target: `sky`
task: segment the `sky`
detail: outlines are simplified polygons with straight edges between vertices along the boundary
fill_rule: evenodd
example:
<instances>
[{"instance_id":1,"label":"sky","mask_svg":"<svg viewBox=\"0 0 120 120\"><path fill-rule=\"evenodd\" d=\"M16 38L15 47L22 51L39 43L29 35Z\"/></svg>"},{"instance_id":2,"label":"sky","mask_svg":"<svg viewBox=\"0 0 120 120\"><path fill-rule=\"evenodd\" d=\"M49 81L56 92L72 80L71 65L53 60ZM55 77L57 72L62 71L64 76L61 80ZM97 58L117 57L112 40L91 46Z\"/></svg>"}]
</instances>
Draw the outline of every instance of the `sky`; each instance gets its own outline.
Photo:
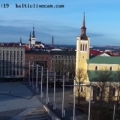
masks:
<instances>
[{"instance_id":1,"label":"sky","mask_svg":"<svg viewBox=\"0 0 120 120\"><path fill-rule=\"evenodd\" d=\"M86 22L87 32L87 36L90 36L90 44L93 45L120 45L120 11L119 7L120 3L120 0L99 0L101 1L95 0L3 0L5 1L0 0L0 5L6 4L8 3L9 4L9 8L0 8L0 42L19 42L21 36L23 43L28 43L29 35L32 30L33 26L35 27L36 40L48 44L46 43L51 43L52 36L54 36L54 43L57 44L62 44L75 45L76 43L76 37L81 35L80 34L80 30L82 25L83 15L84 11L85 12ZM64 8L17 8L16 9L15 4L21 5L22 4L29 4L50 5L64 5Z\"/></svg>"}]
</instances>

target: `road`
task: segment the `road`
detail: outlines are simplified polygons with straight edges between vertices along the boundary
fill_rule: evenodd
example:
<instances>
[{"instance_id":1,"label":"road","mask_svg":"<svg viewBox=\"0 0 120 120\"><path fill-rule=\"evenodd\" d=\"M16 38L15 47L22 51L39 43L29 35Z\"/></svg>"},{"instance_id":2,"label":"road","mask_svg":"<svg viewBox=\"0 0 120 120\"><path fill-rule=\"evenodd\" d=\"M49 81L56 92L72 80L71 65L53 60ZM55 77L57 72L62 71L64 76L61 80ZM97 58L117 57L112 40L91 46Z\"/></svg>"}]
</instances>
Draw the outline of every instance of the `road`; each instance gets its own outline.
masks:
<instances>
[{"instance_id":1,"label":"road","mask_svg":"<svg viewBox=\"0 0 120 120\"><path fill-rule=\"evenodd\" d=\"M42 104L37 98L28 88L27 86L26 88L26 85L18 83L14 83L10 82L12 83L0 83L0 120L9 120L13 119L17 120L20 117L24 116L25 117L22 113L26 114L27 113L33 110L34 109L38 109L39 109L39 113L40 115L40 111L41 109L41 114L43 110L43 106ZM41 119L38 120L42 120L43 117L43 115ZM36 112L37 115L38 111L38 110ZM38 117L40 118L40 116ZM31 118L30 120L32 120ZM34 118L33 120L35 120ZM45 110L44 111L45 113ZM20 115L21 113L21 116Z\"/></svg>"}]
</instances>

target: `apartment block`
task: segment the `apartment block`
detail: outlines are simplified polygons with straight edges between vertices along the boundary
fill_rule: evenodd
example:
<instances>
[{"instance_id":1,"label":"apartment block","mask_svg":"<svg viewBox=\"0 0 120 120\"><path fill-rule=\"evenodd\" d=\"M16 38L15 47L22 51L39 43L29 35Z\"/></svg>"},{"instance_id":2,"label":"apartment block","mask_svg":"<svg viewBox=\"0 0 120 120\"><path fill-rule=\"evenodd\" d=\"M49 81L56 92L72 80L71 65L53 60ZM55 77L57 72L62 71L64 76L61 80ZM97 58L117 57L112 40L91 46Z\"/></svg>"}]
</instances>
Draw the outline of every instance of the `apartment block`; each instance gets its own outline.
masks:
<instances>
[{"instance_id":1,"label":"apartment block","mask_svg":"<svg viewBox=\"0 0 120 120\"><path fill-rule=\"evenodd\" d=\"M24 77L24 73L25 57L25 47L19 46L0 46L0 78L22 78Z\"/></svg>"}]
</instances>

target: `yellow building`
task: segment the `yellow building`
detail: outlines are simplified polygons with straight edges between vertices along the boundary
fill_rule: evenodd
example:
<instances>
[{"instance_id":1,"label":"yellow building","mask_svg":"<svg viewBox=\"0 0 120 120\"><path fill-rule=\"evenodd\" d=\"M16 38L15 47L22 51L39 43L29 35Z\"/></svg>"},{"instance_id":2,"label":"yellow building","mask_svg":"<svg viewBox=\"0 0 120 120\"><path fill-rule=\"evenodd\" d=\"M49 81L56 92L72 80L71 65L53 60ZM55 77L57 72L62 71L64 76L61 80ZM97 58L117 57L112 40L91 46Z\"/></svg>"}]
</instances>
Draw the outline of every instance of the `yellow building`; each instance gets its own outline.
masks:
<instances>
[{"instance_id":1,"label":"yellow building","mask_svg":"<svg viewBox=\"0 0 120 120\"><path fill-rule=\"evenodd\" d=\"M90 39L91 38L87 37L86 32L85 19L85 15L84 13L83 19L83 23L81 29L81 35L77 37L76 50L76 81L87 85L91 84L95 87L92 87L92 91L91 92L92 96L93 97L91 98L95 100L100 99L100 95L103 88L103 84L107 87L104 87L104 95L103 95L105 100L108 100L108 97L112 98L112 100L118 100L118 96L119 92L118 88L120 79L120 71L119 73L120 67L120 57L104 56L98 56L91 58L90 57L89 53L90 43ZM88 100L90 96L90 91L89 87L85 87L85 86L79 89L83 92L82 96L84 96L86 100ZM80 76L78 79L79 73L82 77L86 76L85 78L81 78ZM80 73L81 69L83 72L84 70L84 76L83 73ZM77 86L76 89L77 91ZM80 79L82 80L79 80ZM108 92L105 92L106 91Z\"/></svg>"}]
</instances>

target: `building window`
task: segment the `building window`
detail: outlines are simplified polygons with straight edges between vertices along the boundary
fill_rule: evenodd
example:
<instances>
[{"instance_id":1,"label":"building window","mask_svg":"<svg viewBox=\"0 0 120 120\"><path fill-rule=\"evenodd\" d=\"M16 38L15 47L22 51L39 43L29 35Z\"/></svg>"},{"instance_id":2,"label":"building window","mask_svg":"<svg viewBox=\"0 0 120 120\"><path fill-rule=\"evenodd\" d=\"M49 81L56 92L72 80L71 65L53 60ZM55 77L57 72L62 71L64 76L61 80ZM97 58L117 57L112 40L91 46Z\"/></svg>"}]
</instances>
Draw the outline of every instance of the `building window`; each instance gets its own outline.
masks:
<instances>
[{"instance_id":1,"label":"building window","mask_svg":"<svg viewBox=\"0 0 120 120\"><path fill-rule=\"evenodd\" d=\"M95 70L98 70L98 67L96 65Z\"/></svg>"},{"instance_id":2,"label":"building window","mask_svg":"<svg viewBox=\"0 0 120 120\"><path fill-rule=\"evenodd\" d=\"M112 71L112 67L110 67L110 71Z\"/></svg>"}]
</instances>

